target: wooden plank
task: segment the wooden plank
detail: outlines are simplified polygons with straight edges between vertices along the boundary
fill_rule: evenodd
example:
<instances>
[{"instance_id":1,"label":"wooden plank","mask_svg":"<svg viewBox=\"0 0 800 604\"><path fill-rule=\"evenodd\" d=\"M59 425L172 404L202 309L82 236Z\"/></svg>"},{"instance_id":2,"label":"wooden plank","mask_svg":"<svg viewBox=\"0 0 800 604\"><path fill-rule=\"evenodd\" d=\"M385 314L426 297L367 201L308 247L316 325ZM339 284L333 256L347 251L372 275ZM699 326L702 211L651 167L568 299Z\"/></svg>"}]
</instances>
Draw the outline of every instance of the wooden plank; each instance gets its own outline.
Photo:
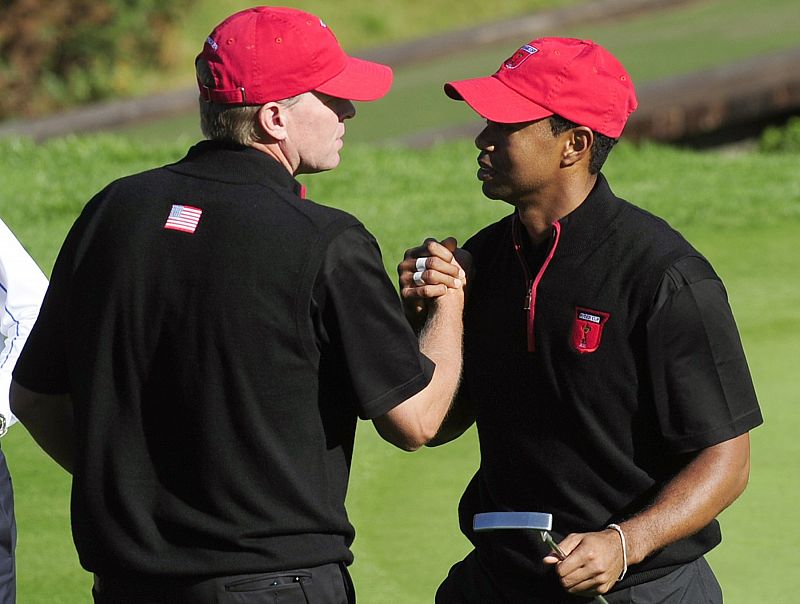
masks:
<instances>
[{"instance_id":1,"label":"wooden plank","mask_svg":"<svg viewBox=\"0 0 800 604\"><path fill-rule=\"evenodd\" d=\"M758 121L763 122L775 117L800 113L800 47L784 52L762 56L713 69L645 84L638 88L639 108L631 117L623 135L626 139L650 139L671 142L684 140Z\"/></svg>"}]
</instances>

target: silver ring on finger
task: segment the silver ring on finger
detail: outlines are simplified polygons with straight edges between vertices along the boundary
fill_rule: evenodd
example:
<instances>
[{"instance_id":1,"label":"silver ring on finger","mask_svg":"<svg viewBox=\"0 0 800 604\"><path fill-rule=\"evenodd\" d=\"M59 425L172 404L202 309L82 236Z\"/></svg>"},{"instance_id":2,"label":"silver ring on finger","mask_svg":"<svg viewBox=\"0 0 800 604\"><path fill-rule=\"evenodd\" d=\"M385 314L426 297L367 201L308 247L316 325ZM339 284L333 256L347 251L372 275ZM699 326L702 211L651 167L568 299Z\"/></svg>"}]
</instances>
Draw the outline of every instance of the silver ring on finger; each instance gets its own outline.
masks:
<instances>
[{"instance_id":1,"label":"silver ring on finger","mask_svg":"<svg viewBox=\"0 0 800 604\"><path fill-rule=\"evenodd\" d=\"M416 271L421 272L427 269L427 257L420 257L416 259L415 268Z\"/></svg>"},{"instance_id":2,"label":"silver ring on finger","mask_svg":"<svg viewBox=\"0 0 800 604\"><path fill-rule=\"evenodd\" d=\"M413 274L413 279L414 283L418 286L424 286L425 282L422 277L424 271L418 271Z\"/></svg>"}]
</instances>

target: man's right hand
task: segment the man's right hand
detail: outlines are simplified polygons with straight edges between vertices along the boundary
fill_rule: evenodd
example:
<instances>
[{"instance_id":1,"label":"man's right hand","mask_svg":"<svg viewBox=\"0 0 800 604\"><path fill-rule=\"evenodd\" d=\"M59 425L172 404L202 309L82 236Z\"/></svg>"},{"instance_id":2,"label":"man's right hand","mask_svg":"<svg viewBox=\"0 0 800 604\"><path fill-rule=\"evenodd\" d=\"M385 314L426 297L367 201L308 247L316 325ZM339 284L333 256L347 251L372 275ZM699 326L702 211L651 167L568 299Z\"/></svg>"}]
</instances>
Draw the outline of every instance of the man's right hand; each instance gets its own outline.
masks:
<instances>
[{"instance_id":1,"label":"man's right hand","mask_svg":"<svg viewBox=\"0 0 800 604\"><path fill-rule=\"evenodd\" d=\"M455 289L465 287L467 280L467 273L471 266L471 257L469 253L457 247L456 238L448 237L440 242L428 237L420 246L406 250L403 261L397 266L400 292L408 319L415 328L419 329L424 324L428 309L426 301L446 295L448 288Z\"/></svg>"}]
</instances>

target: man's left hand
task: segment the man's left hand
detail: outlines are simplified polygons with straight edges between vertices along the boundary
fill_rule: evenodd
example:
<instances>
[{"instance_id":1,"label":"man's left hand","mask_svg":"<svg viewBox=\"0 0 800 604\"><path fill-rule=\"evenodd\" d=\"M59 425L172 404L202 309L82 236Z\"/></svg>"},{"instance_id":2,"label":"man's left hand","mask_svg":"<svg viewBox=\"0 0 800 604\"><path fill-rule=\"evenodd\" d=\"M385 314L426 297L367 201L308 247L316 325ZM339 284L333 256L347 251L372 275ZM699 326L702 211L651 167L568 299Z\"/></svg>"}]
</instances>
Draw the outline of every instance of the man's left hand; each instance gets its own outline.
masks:
<instances>
[{"instance_id":1,"label":"man's left hand","mask_svg":"<svg viewBox=\"0 0 800 604\"><path fill-rule=\"evenodd\" d=\"M621 541L616 531L609 529L599 532L569 534L559 545L566 557L562 560L552 554L543 559L544 563L554 565L563 587L572 594L590 596L607 593L617 581L623 569L623 557Z\"/></svg>"}]
</instances>

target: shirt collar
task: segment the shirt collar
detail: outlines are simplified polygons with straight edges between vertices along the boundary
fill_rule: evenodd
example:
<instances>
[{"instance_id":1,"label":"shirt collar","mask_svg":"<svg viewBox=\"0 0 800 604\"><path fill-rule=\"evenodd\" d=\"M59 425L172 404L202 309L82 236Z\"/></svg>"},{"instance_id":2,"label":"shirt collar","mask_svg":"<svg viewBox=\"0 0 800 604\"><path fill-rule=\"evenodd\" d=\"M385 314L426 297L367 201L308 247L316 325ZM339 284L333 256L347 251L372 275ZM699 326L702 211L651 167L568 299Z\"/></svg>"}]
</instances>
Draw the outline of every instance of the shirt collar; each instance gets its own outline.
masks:
<instances>
[{"instance_id":1,"label":"shirt collar","mask_svg":"<svg viewBox=\"0 0 800 604\"><path fill-rule=\"evenodd\" d=\"M559 255L568 255L586 252L593 249L609 236L615 229L614 223L622 208L623 202L613 194L606 179L602 174L598 174L597 180L594 187L582 204L569 214L558 221L561 226L561 239L558 251Z\"/></svg>"},{"instance_id":2,"label":"shirt collar","mask_svg":"<svg viewBox=\"0 0 800 604\"><path fill-rule=\"evenodd\" d=\"M190 148L186 156L174 164L167 166L169 170L195 177L218 182L236 184L263 184L288 190L299 197L304 197L304 188L282 164L269 155L250 147L217 141L204 140Z\"/></svg>"}]
</instances>

